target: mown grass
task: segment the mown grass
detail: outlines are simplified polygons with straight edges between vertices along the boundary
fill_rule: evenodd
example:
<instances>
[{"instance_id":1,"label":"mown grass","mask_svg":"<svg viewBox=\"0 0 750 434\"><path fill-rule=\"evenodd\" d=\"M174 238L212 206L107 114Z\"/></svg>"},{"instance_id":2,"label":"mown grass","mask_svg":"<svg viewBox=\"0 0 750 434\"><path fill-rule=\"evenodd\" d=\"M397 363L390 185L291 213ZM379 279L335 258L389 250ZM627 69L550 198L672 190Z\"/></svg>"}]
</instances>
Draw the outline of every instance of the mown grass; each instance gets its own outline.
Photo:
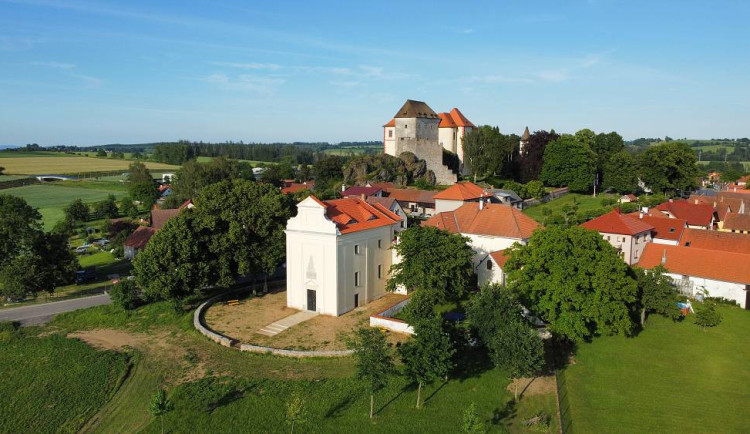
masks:
<instances>
[{"instance_id":1,"label":"mown grass","mask_svg":"<svg viewBox=\"0 0 750 434\"><path fill-rule=\"evenodd\" d=\"M13 175L71 174L75 175L80 173L121 170L127 170L132 161L115 159L94 158L82 156L77 156L60 153L20 153L2 152L0 156L2 156L2 165L5 169L6 174ZM178 166L149 162L143 162L150 169L177 170Z\"/></svg>"},{"instance_id":2,"label":"mown grass","mask_svg":"<svg viewBox=\"0 0 750 434\"><path fill-rule=\"evenodd\" d=\"M578 211L587 211L602 207L602 199L606 197L616 197L612 195L601 194L596 197L586 194L571 193L564 196L545 203L526 208L523 212L534 219L540 222L543 220L543 210L548 209L553 212L560 211L566 205L572 205L574 201L577 201Z\"/></svg>"},{"instance_id":3,"label":"mown grass","mask_svg":"<svg viewBox=\"0 0 750 434\"><path fill-rule=\"evenodd\" d=\"M98 351L79 341L55 335L38 338L16 332L13 336L7 337L0 344L0 405L3 415L0 419L0 432L16 433L31 432L39 433L56 432L75 432L110 398L126 374L129 364L129 356L109 351Z\"/></svg>"},{"instance_id":4,"label":"mown grass","mask_svg":"<svg viewBox=\"0 0 750 434\"><path fill-rule=\"evenodd\" d=\"M656 432L747 432L750 425L743 408L750 399L750 346L747 341L750 334L750 312L737 308L719 307L724 319L719 326L704 330L695 325L693 314L678 324L658 316L649 317L645 329L636 338L604 337L580 346L575 356L575 363L562 372L569 404L570 432L605 432L609 433Z\"/></svg>"}]
</instances>

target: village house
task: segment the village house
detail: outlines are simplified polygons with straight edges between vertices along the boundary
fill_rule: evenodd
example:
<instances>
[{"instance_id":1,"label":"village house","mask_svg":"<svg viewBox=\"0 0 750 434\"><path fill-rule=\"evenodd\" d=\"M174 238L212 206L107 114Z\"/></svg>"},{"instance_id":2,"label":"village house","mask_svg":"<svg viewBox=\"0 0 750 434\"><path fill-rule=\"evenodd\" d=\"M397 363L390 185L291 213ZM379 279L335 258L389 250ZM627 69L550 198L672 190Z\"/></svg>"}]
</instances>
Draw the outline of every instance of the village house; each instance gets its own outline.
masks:
<instances>
[{"instance_id":1,"label":"village house","mask_svg":"<svg viewBox=\"0 0 750 434\"><path fill-rule=\"evenodd\" d=\"M709 230L713 228L716 218L714 208L708 204L697 201L690 202L685 200L671 200L658 205L652 209L660 212L670 218L677 218L686 220L687 224L689 228Z\"/></svg>"},{"instance_id":2,"label":"village house","mask_svg":"<svg viewBox=\"0 0 750 434\"><path fill-rule=\"evenodd\" d=\"M699 249L718 250L739 253L750 254L750 235L726 232L686 229L682 238L679 244L684 247L691 247Z\"/></svg>"},{"instance_id":3,"label":"village house","mask_svg":"<svg viewBox=\"0 0 750 434\"><path fill-rule=\"evenodd\" d=\"M494 283L504 285L506 279L506 275L504 270L505 264L509 258L505 253L505 250L498 250L490 253L479 260L475 267L475 272L477 275L477 282L480 287L486 284L490 284Z\"/></svg>"},{"instance_id":4,"label":"village house","mask_svg":"<svg viewBox=\"0 0 750 434\"><path fill-rule=\"evenodd\" d=\"M455 184L445 190L438 193L434 196L436 212L438 213L452 211L458 208L468 202L473 202L477 203L483 200L486 201L494 196L480 187L468 181L464 181Z\"/></svg>"},{"instance_id":5,"label":"village house","mask_svg":"<svg viewBox=\"0 0 750 434\"><path fill-rule=\"evenodd\" d=\"M415 217L432 217L435 213L435 198L436 192L416 189L409 189L391 188L386 191L386 197L395 199L406 213Z\"/></svg>"},{"instance_id":6,"label":"village house","mask_svg":"<svg viewBox=\"0 0 750 434\"><path fill-rule=\"evenodd\" d=\"M378 298L386 294L386 283L394 255L390 248L397 232L401 229L402 219L380 203L370 204L360 198L355 197L325 201L309 196L297 205L298 213L287 222L286 232L287 306L295 309L312 311L327 315L338 316Z\"/></svg>"},{"instance_id":7,"label":"village house","mask_svg":"<svg viewBox=\"0 0 750 434\"><path fill-rule=\"evenodd\" d=\"M370 186L354 186L347 188L343 184L341 194L342 197L360 197L364 196L365 198L370 197L383 197L383 192L382 188L378 187Z\"/></svg>"},{"instance_id":8,"label":"village house","mask_svg":"<svg viewBox=\"0 0 750 434\"><path fill-rule=\"evenodd\" d=\"M646 245L652 241L652 232L655 228L641 219L628 216L620 213L619 209L615 209L608 213L580 225L587 229L599 232L606 241L616 248L620 255L627 264L631 265L638 262Z\"/></svg>"},{"instance_id":9,"label":"village house","mask_svg":"<svg viewBox=\"0 0 750 434\"><path fill-rule=\"evenodd\" d=\"M719 225L719 231L743 234L750 234L750 214L746 214L733 212L728 212L725 216L723 221Z\"/></svg>"},{"instance_id":10,"label":"village house","mask_svg":"<svg viewBox=\"0 0 750 434\"><path fill-rule=\"evenodd\" d=\"M152 236L166 224L168 220L178 215L183 209L192 209L194 206L192 200L187 200L179 207L175 209L166 209L168 210L155 209L151 211L150 224L148 227L144 226L140 226L131 234L127 237L123 243L124 257L130 260L134 259L136 255L146 247Z\"/></svg>"},{"instance_id":11,"label":"village house","mask_svg":"<svg viewBox=\"0 0 750 434\"><path fill-rule=\"evenodd\" d=\"M505 205L488 203L486 199L478 202L469 202L452 211L440 212L422 224L424 226L431 226L468 237L472 248L475 253L473 260L475 266L489 254L506 249L516 243L525 245L535 229L540 226L537 222L516 209Z\"/></svg>"},{"instance_id":12,"label":"village house","mask_svg":"<svg viewBox=\"0 0 750 434\"><path fill-rule=\"evenodd\" d=\"M651 243L647 245L638 264L640 268L650 269L661 265L667 270L667 274L683 294L693 296L700 294L712 297L721 297L737 302L742 308L747 309L750 305L750 267L745 266L750 260L750 254L696 248L692 247L660 245Z\"/></svg>"},{"instance_id":13,"label":"village house","mask_svg":"<svg viewBox=\"0 0 750 434\"><path fill-rule=\"evenodd\" d=\"M627 195L622 195L619 199L619 203L630 203L637 202L638 198L633 194L625 194Z\"/></svg>"},{"instance_id":14,"label":"village house","mask_svg":"<svg viewBox=\"0 0 750 434\"><path fill-rule=\"evenodd\" d=\"M289 182L285 181L284 185L281 189L281 194L293 194L301 191L310 190L314 189L314 181L308 181L300 183L295 182L291 181Z\"/></svg>"},{"instance_id":15,"label":"village house","mask_svg":"<svg viewBox=\"0 0 750 434\"><path fill-rule=\"evenodd\" d=\"M686 220L670 218L658 212L653 215L646 214L642 211L628 214L627 215L632 218L636 218L653 227L652 234L652 242L657 244L678 245L684 233L687 229L687 225Z\"/></svg>"},{"instance_id":16,"label":"village house","mask_svg":"<svg viewBox=\"0 0 750 434\"><path fill-rule=\"evenodd\" d=\"M487 191L492 194L497 201L498 202L505 205L511 206L518 209L523 209L523 205L524 201L515 191L507 189L491 189ZM495 200L491 201L495 203Z\"/></svg>"},{"instance_id":17,"label":"village house","mask_svg":"<svg viewBox=\"0 0 750 434\"><path fill-rule=\"evenodd\" d=\"M400 225L400 229L406 229L408 224L408 217L405 211L396 199L392 197L378 197L372 196L366 198L366 202L372 205L379 204L381 205L402 219Z\"/></svg>"}]
</instances>

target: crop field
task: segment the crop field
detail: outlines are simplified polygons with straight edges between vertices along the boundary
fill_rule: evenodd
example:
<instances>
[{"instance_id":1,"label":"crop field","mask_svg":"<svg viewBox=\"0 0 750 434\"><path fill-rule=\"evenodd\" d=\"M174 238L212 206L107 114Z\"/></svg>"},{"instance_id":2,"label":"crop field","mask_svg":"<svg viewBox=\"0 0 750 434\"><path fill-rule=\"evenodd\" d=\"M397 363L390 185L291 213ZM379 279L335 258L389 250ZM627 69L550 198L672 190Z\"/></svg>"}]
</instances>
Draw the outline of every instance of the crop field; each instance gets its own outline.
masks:
<instances>
[{"instance_id":1,"label":"crop field","mask_svg":"<svg viewBox=\"0 0 750 434\"><path fill-rule=\"evenodd\" d=\"M126 170L133 161L101 158L92 158L80 156L72 156L64 154L40 155L33 153L1 153L0 165L5 168L5 173L9 175L67 174L74 175L80 173L103 171ZM160 163L146 162L145 165L150 169L176 170L180 167Z\"/></svg>"},{"instance_id":2,"label":"crop field","mask_svg":"<svg viewBox=\"0 0 750 434\"><path fill-rule=\"evenodd\" d=\"M0 419L0 432L14 433L35 432L75 432L107 402L123 379L128 369L129 361L127 355L110 351L97 351L81 341L66 338L57 334L41 338L25 336L22 331L6 332L0 334L0 371L3 379L0 383L0 406L3 410L3 415Z\"/></svg>"},{"instance_id":3,"label":"crop field","mask_svg":"<svg viewBox=\"0 0 750 434\"><path fill-rule=\"evenodd\" d=\"M111 193L118 199L126 195L124 188L115 189L103 186L98 188L94 186L81 187L91 181L82 181L63 185L59 185L55 183L49 183L30 185L2 190L1 194L10 194L24 198L30 206L37 208L41 214L45 229L49 230L64 217L64 208L76 199L82 199L84 203L92 203L106 199Z\"/></svg>"},{"instance_id":4,"label":"crop field","mask_svg":"<svg viewBox=\"0 0 750 434\"><path fill-rule=\"evenodd\" d=\"M363 154L367 152L382 152L382 146L362 146L360 147L350 147L332 148L324 150L324 153L331 155L345 156L354 155L358 155Z\"/></svg>"}]
</instances>

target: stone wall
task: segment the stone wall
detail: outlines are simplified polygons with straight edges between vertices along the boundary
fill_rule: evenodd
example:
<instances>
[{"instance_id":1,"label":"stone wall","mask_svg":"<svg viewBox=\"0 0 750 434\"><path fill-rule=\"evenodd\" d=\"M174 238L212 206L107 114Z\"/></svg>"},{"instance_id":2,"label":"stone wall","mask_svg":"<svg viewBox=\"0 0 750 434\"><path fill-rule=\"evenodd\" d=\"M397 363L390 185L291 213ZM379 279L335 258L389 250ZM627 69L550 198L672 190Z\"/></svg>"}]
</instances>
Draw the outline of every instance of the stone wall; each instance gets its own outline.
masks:
<instances>
[{"instance_id":1,"label":"stone wall","mask_svg":"<svg viewBox=\"0 0 750 434\"><path fill-rule=\"evenodd\" d=\"M457 182L457 176L448 167L443 165L443 148L440 144L439 137L438 119L419 118L397 118L395 124L396 148L397 156L404 152L410 152L416 155L418 159L426 160L427 165L427 169L434 172L438 184L451 185Z\"/></svg>"}]
</instances>

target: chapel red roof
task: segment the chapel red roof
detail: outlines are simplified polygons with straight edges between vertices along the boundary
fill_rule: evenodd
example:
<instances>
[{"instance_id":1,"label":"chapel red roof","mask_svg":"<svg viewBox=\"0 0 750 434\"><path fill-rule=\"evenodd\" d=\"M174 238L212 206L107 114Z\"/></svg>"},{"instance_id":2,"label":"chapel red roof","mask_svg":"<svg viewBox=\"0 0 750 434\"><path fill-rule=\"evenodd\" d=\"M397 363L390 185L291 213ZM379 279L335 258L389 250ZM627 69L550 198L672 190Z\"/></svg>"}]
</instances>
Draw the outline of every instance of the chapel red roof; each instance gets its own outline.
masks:
<instances>
[{"instance_id":1,"label":"chapel red roof","mask_svg":"<svg viewBox=\"0 0 750 434\"><path fill-rule=\"evenodd\" d=\"M465 201L491 196L491 194L485 191L485 190L469 181L462 182L459 182L448 188L438 193L434 197L435 199Z\"/></svg>"},{"instance_id":2,"label":"chapel red roof","mask_svg":"<svg viewBox=\"0 0 750 434\"><path fill-rule=\"evenodd\" d=\"M325 201L321 201L314 196L310 196L320 204L324 206L326 210L326 216L331 220L335 222L340 232L343 234L361 231L395 224L401 222L401 217L396 215L380 204L370 204L358 198L352 197Z\"/></svg>"},{"instance_id":3,"label":"chapel red roof","mask_svg":"<svg viewBox=\"0 0 750 434\"><path fill-rule=\"evenodd\" d=\"M627 235L635 235L643 232L652 231L654 227L638 218L634 218L619 212L619 210L615 209L606 214L581 224L582 227L599 232Z\"/></svg>"},{"instance_id":4,"label":"chapel red roof","mask_svg":"<svg viewBox=\"0 0 750 434\"><path fill-rule=\"evenodd\" d=\"M421 225L435 227L455 233L465 233L519 239L528 239L539 225L538 223L515 208L500 204L485 204L481 210L478 203L467 203L453 211L443 212L437 214L426 221Z\"/></svg>"},{"instance_id":5,"label":"chapel red roof","mask_svg":"<svg viewBox=\"0 0 750 434\"><path fill-rule=\"evenodd\" d=\"M750 254L738 253L724 251L703 249L691 247L677 246L650 243L647 244L637 265L642 268L650 269L662 264L670 273L704 278L743 284L750 284L750 267L742 266L737 264L747 264L750 260Z\"/></svg>"}]
</instances>

